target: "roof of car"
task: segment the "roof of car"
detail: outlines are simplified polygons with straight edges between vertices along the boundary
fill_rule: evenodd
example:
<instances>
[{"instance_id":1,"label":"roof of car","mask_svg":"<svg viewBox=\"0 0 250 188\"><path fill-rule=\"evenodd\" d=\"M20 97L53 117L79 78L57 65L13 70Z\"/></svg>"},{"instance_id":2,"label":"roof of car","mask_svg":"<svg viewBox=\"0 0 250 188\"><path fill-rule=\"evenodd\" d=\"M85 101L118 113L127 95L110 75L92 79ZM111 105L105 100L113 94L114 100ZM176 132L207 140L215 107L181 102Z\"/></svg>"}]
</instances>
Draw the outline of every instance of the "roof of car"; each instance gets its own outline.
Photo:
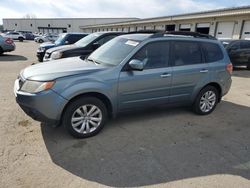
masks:
<instances>
[{"instance_id":1,"label":"roof of car","mask_svg":"<svg viewBox=\"0 0 250 188\"><path fill-rule=\"evenodd\" d=\"M138 33L136 34L125 34L121 36L121 37L129 39L138 41L142 41L147 39L151 37L150 36L154 35L152 34L148 34Z\"/></svg>"},{"instance_id":2,"label":"roof of car","mask_svg":"<svg viewBox=\"0 0 250 188\"><path fill-rule=\"evenodd\" d=\"M83 34L88 35L90 33L86 33L76 32L69 32L64 34L69 34L73 35L71 34L76 35L85 35Z\"/></svg>"}]
</instances>

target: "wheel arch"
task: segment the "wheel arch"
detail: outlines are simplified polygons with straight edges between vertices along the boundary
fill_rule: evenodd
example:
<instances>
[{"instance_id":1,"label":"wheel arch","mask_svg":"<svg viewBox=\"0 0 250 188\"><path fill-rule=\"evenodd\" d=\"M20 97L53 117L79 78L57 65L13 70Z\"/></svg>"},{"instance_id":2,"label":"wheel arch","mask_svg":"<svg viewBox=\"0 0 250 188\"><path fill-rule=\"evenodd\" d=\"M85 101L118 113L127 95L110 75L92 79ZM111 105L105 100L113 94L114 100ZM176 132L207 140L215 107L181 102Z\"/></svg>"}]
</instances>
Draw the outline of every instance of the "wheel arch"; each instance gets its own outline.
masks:
<instances>
[{"instance_id":1,"label":"wheel arch","mask_svg":"<svg viewBox=\"0 0 250 188\"><path fill-rule=\"evenodd\" d=\"M218 83L214 82L211 82L202 87L196 95L197 96L201 90L208 86L212 86L216 88L218 91L219 97L218 102L220 102L222 97L222 88Z\"/></svg>"},{"instance_id":2,"label":"wheel arch","mask_svg":"<svg viewBox=\"0 0 250 188\"><path fill-rule=\"evenodd\" d=\"M80 99L78 98L87 97L93 97L97 98L103 102L107 109L108 115L110 117L114 116L113 115L113 110L114 110L110 99L105 95L101 93L97 92L89 92L85 93L79 94L71 98L68 102L64 107L61 115L61 120L63 116L65 111L69 104L76 100Z\"/></svg>"}]
</instances>

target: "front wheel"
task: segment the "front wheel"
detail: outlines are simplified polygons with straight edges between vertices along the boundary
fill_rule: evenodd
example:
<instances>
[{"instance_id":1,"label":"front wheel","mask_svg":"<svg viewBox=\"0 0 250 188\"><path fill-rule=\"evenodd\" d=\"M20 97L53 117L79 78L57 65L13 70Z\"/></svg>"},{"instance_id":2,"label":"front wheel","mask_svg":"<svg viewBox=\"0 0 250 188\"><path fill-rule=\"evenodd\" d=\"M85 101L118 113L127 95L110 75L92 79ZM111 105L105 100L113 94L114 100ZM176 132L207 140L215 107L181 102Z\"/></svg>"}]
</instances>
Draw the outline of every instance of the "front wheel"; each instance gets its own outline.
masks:
<instances>
[{"instance_id":1,"label":"front wheel","mask_svg":"<svg viewBox=\"0 0 250 188\"><path fill-rule=\"evenodd\" d=\"M203 88L198 95L193 105L193 110L194 108L195 113L202 115L206 115L211 113L215 108L218 102L219 96L218 91L215 87L211 86L206 86L208 87Z\"/></svg>"},{"instance_id":2,"label":"front wheel","mask_svg":"<svg viewBox=\"0 0 250 188\"><path fill-rule=\"evenodd\" d=\"M70 103L67 107L63 116L63 122L65 126L65 127L71 135L77 138L85 138L93 136L99 133L104 126L105 122L107 118L107 109L103 102L97 98L91 97L84 97L76 100Z\"/></svg>"}]
</instances>

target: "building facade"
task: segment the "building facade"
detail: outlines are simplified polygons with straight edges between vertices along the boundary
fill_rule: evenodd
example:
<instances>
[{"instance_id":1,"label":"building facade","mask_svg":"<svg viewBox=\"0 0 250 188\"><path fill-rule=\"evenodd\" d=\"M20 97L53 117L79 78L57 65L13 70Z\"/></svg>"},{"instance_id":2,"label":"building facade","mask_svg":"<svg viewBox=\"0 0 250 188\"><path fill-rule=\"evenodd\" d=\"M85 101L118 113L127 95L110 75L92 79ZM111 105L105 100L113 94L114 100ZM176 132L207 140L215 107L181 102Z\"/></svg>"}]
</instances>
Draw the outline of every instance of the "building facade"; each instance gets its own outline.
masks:
<instances>
[{"instance_id":1,"label":"building facade","mask_svg":"<svg viewBox=\"0 0 250 188\"><path fill-rule=\"evenodd\" d=\"M4 30L28 31L34 32L51 33L60 33L64 31L65 32L80 32L83 30L79 28L84 26L87 25L103 24L110 23L128 21L137 20L137 18L42 18L44 19L33 18L29 19L25 18L12 19L4 18L3 20L3 24Z\"/></svg>"},{"instance_id":2,"label":"building facade","mask_svg":"<svg viewBox=\"0 0 250 188\"><path fill-rule=\"evenodd\" d=\"M239 7L200 12L185 14L162 17L153 18L128 21L106 24L85 25L80 27L84 32L111 31L127 31L150 30L175 31L194 31L214 36L220 39L250 39L250 6L246 6L242 7Z\"/></svg>"}]
</instances>

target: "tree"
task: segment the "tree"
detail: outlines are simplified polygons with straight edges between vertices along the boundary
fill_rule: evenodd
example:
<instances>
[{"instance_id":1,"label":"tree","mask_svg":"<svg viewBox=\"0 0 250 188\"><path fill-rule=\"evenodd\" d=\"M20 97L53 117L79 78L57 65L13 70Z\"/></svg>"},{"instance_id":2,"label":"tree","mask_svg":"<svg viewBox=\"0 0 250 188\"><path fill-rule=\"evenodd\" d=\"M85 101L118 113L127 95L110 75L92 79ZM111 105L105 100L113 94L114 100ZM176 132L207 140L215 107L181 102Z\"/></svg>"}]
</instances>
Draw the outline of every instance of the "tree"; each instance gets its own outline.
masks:
<instances>
[{"instance_id":1,"label":"tree","mask_svg":"<svg viewBox=\"0 0 250 188\"><path fill-rule=\"evenodd\" d=\"M27 13L27 14L22 17L28 19L36 18L36 15L31 13Z\"/></svg>"}]
</instances>

